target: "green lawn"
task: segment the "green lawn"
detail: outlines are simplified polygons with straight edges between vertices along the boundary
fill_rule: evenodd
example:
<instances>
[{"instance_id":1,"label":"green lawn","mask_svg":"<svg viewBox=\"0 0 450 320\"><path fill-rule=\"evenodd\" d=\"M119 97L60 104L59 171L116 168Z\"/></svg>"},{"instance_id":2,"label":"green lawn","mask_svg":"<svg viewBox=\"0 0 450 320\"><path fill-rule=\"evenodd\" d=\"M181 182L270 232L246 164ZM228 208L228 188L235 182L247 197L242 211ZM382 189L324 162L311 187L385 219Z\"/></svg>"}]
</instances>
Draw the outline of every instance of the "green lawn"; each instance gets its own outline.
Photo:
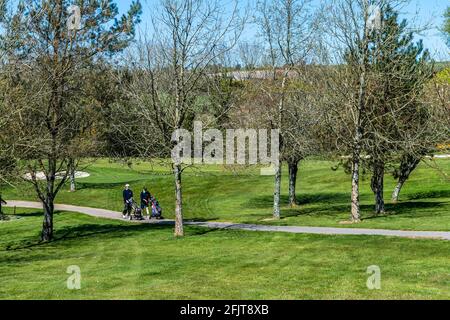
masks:
<instances>
[{"instance_id":1,"label":"green lawn","mask_svg":"<svg viewBox=\"0 0 450 320\"><path fill-rule=\"evenodd\" d=\"M42 216L40 212L18 209L19 220L0 223L0 299L226 299L444 299L450 299L449 251L450 242L437 240L418 240L382 237L350 236L329 236L250 232L227 230L212 230L190 227L186 228L186 238L175 239L169 226L136 225L124 222L99 219L72 213L58 213L55 218L56 241L46 244L37 243ZM370 290L366 287L367 267L375 264L381 268L381 290ZM81 268L81 290L75 291L67 289L66 282L69 275L66 271L72 264Z\"/></svg>"},{"instance_id":2,"label":"green lawn","mask_svg":"<svg viewBox=\"0 0 450 320\"><path fill-rule=\"evenodd\" d=\"M17 219L0 223L0 299L59 299L329 299L450 299L450 241L391 238L374 236L331 236L215 230L186 227L186 238L174 239L172 227L130 224L126 222L98 219L75 213L57 213L55 220L55 242L44 244L38 242L43 212L17 208ZM188 219L316 226L343 226L339 222L349 217L349 177L341 171L332 171L333 162L309 161L302 164L298 182L300 205L292 209L287 206L286 191L284 187L282 221L265 221L271 216L273 177L260 176L256 168L236 171L216 166L188 170L184 176L185 215ZM362 183L363 222L358 227L427 230L450 230L450 184L445 176L450 170L450 160L440 160L441 173L422 164L405 187L399 204L387 203L388 215L375 218L372 213L372 195L368 186L368 176ZM63 189L56 202L117 210L121 209L121 191L124 183L130 183L136 192L146 184L159 199L168 218L173 217L173 180L167 168L147 163L136 164L133 169L101 159L87 169L91 177L77 181L79 189L75 194ZM30 186L25 184L3 190L4 198L37 200ZM79 265L82 276L82 290L67 290L67 266ZM380 266L382 290L369 290L366 285L367 278L366 269L372 265ZM386 199L396 182L386 176Z\"/></svg>"},{"instance_id":3,"label":"green lawn","mask_svg":"<svg viewBox=\"0 0 450 320\"><path fill-rule=\"evenodd\" d=\"M291 209L287 205L287 178L284 174L282 219L278 221L267 221L272 212L273 177L261 176L256 168L236 171L217 166L210 166L187 170L183 178L184 206L185 218L189 219L289 225L348 227L378 228L416 230L450 230L450 184L448 175L450 171L450 160L437 160L440 171L423 164L414 172L402 191L400 204L392 204L389 197L396 183L391 176L386 175L385 192L387 214L382 216L373 216L373 196L369 186L370 176L365 176L362 182L362 205L363 223L356 225L342 225L338 223L348 219L350 210L350 177L341 170L332 171L333 162L311 160L301 164L298 180L298 190L300 205ZM58 203L72 204L110 209L120 211L122 208L121 191L125 183L130 183L137 194L145 184L155 194L162 204L165 216L169 218L173 217L174 205L173 179L168 168L155 164L143 163L135 164L132 168L105 160L99 160L85 170L91 173L91 177L78 180L79 191L70 194L67 190L62 190L57 199ZM14 189L3 190L5 198L37 200L29 185L21 185Z\"/></svg>"}]
</instances>

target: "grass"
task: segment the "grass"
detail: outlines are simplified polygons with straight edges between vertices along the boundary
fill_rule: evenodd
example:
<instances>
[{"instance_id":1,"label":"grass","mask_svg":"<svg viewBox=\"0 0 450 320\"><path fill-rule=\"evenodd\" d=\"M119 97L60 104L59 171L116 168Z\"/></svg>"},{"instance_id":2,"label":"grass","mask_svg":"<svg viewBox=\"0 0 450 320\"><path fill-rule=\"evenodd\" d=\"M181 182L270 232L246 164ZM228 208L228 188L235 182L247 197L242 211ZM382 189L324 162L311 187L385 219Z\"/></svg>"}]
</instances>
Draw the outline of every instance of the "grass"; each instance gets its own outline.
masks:
<instances>
[{"instance_id":1,"label":"grass","mask_svg":"<svg viewBox=\"0 0 450 320\"><path fill-rule=\"evenodd\" d=\"M260 176L257 168L250 168L236 172L220 166L209 166L187 170L183 176L184 210L185 219L287 225L380 228L389 229L450 231L450 185L448 175L450 171L450 160L443 159L435 161L442 171L435 170L424 164L417 169L403 188L400 202L394 205L390 200L390 194L396 184L392 176L386 175L385 194L387 214L378 216L373 215L373 196L369 186L370 177L364 176L361 187L362 223L355 225L341 225L340 222L349 218L350 206L350 178L341 170L330 170L334 163L325 161L305 161L301 165L298 181L299 206L291 209L287 204L287 190L286 169L284 173L282 204L282 219L278 221L267 221L272 212L273 177ZM137 194L145 184L156 195L163 207L165 217L173 218L174 204L173 178L167 167L143 162L134 164L133 168L104 160L99 160L87 169L91 177L77 181L79 190L74 194L65 189L58 195L57 202L61 203L104 208L118 211L122 210L121 191L125 183L130 183ZM29 185L22 185L4 190L4 198L37 200L33 190Z\"/></svg>"},{"instance_id":2,"label":"grass","mask_svg":"<svg viewBox=\"0 0 450 320\"><path fill-rule=\"evenodd\" d=\"M171 227L129 224L125 222L99 219L72 213L58 212L55 217L56 241L49 243L37 242L42 217L42 213L18 208L17 215L19 219L0 223L0 299L450 299L449 255L450 243L446 241L357 236L329 236L250 232L227 230L211 230L192 227L186 227L186 238L174 239ZM366 271L369 265L378 265L381 270L381 290L369 290L366 286L368 275ZM66 283L68 278L67 267L77 265L81 270L81 290L67 290Z\"/></svg>"},{"instance_id":3,"label":"grass","mask_svg":"<svg viewBox=\"0 0 450 320\"><path fill-rule=\"evenodd\" d=\"M75 213L58 212L55 217L55 241L48 243L38 242L43 212L18 208L14 219L0 223L0 299L450 299L450 241L409 239L372 236L336 236L251 232L232 230L214 230L186 226L186 237L175 240L171 226L139 225L90 217ZM281 221L269 221L272 209L273 177L260 176L256 167L235 172L223 167L215 166L187 170L183 178L185 218L196 220L228 221L271 224L346 227L338 223L349 218L350 179L344 172L330 170L334 163L323 161L302 162L298 181L299 205L293 209L287 206L286 180L284 179L282 217ZM422 164L405 185L399 204L387 203L388 214L381 216L373 216L372 197L367 176L362 183L362 202L363 222L355 227L421 230L450 230L450 183L445 176L450 170L450 160L438 160L442 173ZM146 184L161 202L166 217L171 218L174 207L172 177L167 168L149 163L137 163L132 168L100 159L86 170L92 175L78 181L78 192L70 193L66 188L58 195L57 202L121 211L121 191L124 183L130 183L136 193ZM6 199L37 200L29 184L20 184L16 187L2 190ZM67 268L73 265L81 267L82 290L68 290L66 284L68 277ZM375 264L381 268L381 290L368 290L366 268ZM386 200L395 184L393 178L386 175ZM14 210L6 208L6 213L11 215Z\"/></svg>"}]
</instances>

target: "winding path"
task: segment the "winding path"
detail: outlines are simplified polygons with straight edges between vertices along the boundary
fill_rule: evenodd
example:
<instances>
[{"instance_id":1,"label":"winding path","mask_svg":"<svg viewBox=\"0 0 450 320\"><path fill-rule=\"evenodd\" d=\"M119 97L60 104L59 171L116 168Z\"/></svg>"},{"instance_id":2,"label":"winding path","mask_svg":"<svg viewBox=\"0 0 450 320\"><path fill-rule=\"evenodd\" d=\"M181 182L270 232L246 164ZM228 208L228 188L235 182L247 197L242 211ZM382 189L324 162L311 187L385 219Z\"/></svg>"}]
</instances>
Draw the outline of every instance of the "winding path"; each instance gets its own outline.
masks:
<instances>
[{"instance_id":1,"label":"winding path","mask_svg":"<svg viewBox=\"0 0 450 320\"><path fill-rule=\"evenodd\" d=\"M276 226L249 224L243 224L220 222L192 222L186 221L185 224L216 229L227 229L253 231L270 232L300 233L309 234L340 235L368 235L389 236L409 238L424 238L450 240L450 232L434 231L410 231L398 230L376 229L344 228L318 227L282 226ZM76 212L95 217L119 220L123 221L121 212L114 212L109 210L60 204L54 206L56 210L63 211ZM22 201L10 200L5 207L16 207L23 208L42 209L42 204L38 202ZM145 220L141 221L130 221L136 223L163 224L174 224L173 220Z\"/></svg>"}]
</instances>

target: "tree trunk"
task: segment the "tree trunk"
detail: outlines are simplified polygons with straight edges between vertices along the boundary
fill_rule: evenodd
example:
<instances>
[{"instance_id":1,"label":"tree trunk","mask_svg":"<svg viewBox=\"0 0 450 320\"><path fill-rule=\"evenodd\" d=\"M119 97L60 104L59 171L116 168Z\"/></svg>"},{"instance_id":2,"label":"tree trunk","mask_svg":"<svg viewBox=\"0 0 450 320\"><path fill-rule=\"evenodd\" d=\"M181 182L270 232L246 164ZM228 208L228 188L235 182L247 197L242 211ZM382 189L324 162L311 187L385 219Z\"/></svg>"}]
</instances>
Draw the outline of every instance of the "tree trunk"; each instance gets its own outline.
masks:
<instances>
[{"instance_id":1,"label":"tree trunk","mask_svg":"<svg viewBox=\"0 0 450 320\"><path fill-rule=\"evenodd\" d=\"M360 222L360 213L359 190L359 178L360 156L360 151L359 147L355 147L353 154L352 163L352 182L351 205L351 222Z\"/></svg>"},{"instance_id":2,"label":"tree trunk","mask_svg":"<svg viewBox=\"0 0 450 320\"><path fill-rule=\"evenodd\" d=\"M360 222L360 215L359 182L360 163L363 134L363 116L365 111L366 99L366 75L368 60L369 43L368 40L368 31L366 27L364 34L362 53L360 64L361 72L359 76L359 83L358 104L356 112L355 127L355 132L353 144L352 167L352 183L351 206L351 222ZM367 12L365 12L366 17L367 19ZM365 0L365 4L369 3Z\"/></svg>"},{"instance_id":3,"label":"tree trunk","mask_svg":"<svg viewBox=\"0 0 450 320\"><path fill-rule=\"evenodd\" d=\"M361 221L360 204L360 194L359 190L361 151L361 147L363 134L362 119L362 114L364 109L366 92L365 91L365 71L363 71L360 78L360 82L359 103L357 113L357 118L355 130L354 142L353 146L352 165L352 183L351 206L351 222L357 223Z\"/></svg>"},{"instance_id":4,"label":"tree trunk","mask_svg":"<svg viewBox=\"0 0 450 320\"><path fill-rule=\"evenodd\" d=\"M288 164L289 168L289 204L292 208L293 207L297 204L296 191L296 185L298 169L298 162L294 161L290 161Z\"/></svg>"},{"instance_id":5,"label":"tree trunk","mask_svg":"<svg viewBox=\"0 0 450 320\"><path fill-rule=\"evenodd\" d=\"M399 197L401 190L403 186L406 181L406 179L399 178L398 182L392 194L392 200L393 202L397 202L399 201Z\"/></svg>"},{"instance_id":6,"label":"tree trunk","mask_svg":"<svg viewBox=\"0 0 450 320\"><path fill-rule=\"evenodd\" d=\"M3 199L2 198L0 193L0 220L4 220L5 218L5 217L2 210ZM6 205L6 202L5 203Z\"/></svg>"},{"instance_id":7,"label":"tree trunk","mask_svg":"<svg viewBox=\"0 0 450 320\"><path fill-rule=\"evenodd\" d=\"M175 231L174 233L176 237L179 237L184 236L183 224L182 205L182 172L181 165L177 164L174 165L175 185L176 200L175 215Z\"/></svg>"},{"instance_id":8,"label":"tree trunk","mask_svg":"<svg viewBox=\"0 0 450 320\"><path fill-rule=\"evenodd\" d=\"M421 160L421 158L412 156L410 155L406 155L402 157L402 159L398 174L398 182L392 194L392 201L397 202L399 201L399 196L402 188L404 184L409 178L410 174L416 169L419 164Z\"/></svg>"},{"instance_id":9,"label":"tree trunk","mask_svg":"<svg viewBox=\"0 0 450 320\"><path fill-rule=\"evenodd\" d=\"M275 169L276 170L275 174L274 193L274 203L273 218L276 219L280 219L281 216L280 211L280 207L281 187L282 167L282 164L281 161Z\"/></svg>"},{"instance_id":10,"label":"tree trunk","mask_svg":"<svg viewBox=\"0 0 450 320\"><path fill-rule=\"evenodd\" d=\"M76 190L76 181L75 176L76 172L75 167L75 162L72 158L70 161L70 171L69 175L70 179L70 192L75 192Z\"/></svg>"},{"instance_id":11,"label":"tree trunk","mask_svg":"<svg viewBox=\"0 0 450 320\"><path fill-rule=\"evenodd\" d=\"M53 224L54 204L53 199L49 197L49 198L46 199L44 204L43 205L44 213L43 228L42 226L41 240L47 242L52 240L53 238Z\"/></svg>"},{"instance_id":12,"label":"tree trunk","mask_svg":"<svg viewBox=\"0 0 450 320\"><path fill-rule=\"evenodd\" d=\"M279 158L278 165L275 169L276 171L275 175L274 192L274 200L273 219L280 219L281 216L280 211L281 186L282 170L282 163L281 158L283 143L283 137L281 133L282 131L283 117L286 89L286 84L288 77L289 69L285 69L281 87L281 95L279 104L278 109L278 121L279 139L278 160Z\"/></svg>"},{"instance_id":13,"label":"tree trunk","mask_svg":"<svg viewBox=\"0 0 450 320\"><path fill-rule=\"evenodd\" d=\"M55 190L56 171L57 165L57 161L55 157L52 156L48 158L48 170L46 192L41 198L42 200L44 212L44 218L41 236L41 241L51 241L53 238L53 224L54 204L54 200L56 195ZM55 151L55 143L53 143L52 147ZM52 154L56 154L56 151Z\"/></svg>"},{"instance_id":14,"label":"tree trunk","mask_svg":"<svg viewBox=\"0 0 450 320\"><path fill-rule=\"evenodd\" d=\"M375 196L375 213L377 214L384 213L385 211L383 191L384 191L384 179L385 165L383 161L375 161L373 165L373 172L371 182L371 187L373 192Z\"/></svg>"},{"instance_id":15,"label":"tree trunk","mask_svg":"<svg viewBox=\"0 0 450 320\"><path fill-rule=\"evenodd\" d=\"M360 207L359 184L359 180L361 153L361 147L363 135L362 116L364 111L366 91L365 72L364 66L360 78L360 83L359 98L355 131L354 141L353 145L352 166L352 183L351 206L351 221L356 223L360 221Z\"/></svg>"}]
</instances>

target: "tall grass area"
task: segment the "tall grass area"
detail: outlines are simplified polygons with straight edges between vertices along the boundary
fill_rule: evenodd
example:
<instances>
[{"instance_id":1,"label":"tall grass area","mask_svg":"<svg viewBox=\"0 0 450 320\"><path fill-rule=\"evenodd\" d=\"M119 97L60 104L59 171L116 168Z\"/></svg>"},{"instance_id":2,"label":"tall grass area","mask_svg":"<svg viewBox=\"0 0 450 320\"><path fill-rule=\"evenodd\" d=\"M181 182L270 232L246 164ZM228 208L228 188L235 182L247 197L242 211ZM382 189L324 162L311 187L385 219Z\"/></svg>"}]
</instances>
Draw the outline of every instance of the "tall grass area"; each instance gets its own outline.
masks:
<instances>
[{"instance_id":1,"label":"tall grass area","mask_svg":"<svg viewBox=\"0 0 450 320\"><path fill-rule=\"evenodd\" d=\"M184 213L186 219L288 225L379 228L414 230L450 230L450 160L442 159L428 165L422 164L413 174L402 190L400 203L391 204L390 197L396 181L391 176L386 174L385 193L387 213L378 217L373 214L373 195L370 189L370 174L365 175L362 180L361 197L363 222L356 225L343 225L339 223L348 219L350 211L350 177L340 169L335 171L331 169L336 163L325 161L306 161L301 163L298 179L298 191L299 205L291 209L287 203L287 172L286 167L283 173L282 219L278 221L271 221L273 193L273 176L260 176L258 168L235 170L221 166L207 166L185 170L183 178ZM88 178L78 180L78 192L70 193L66 187L58 196L56 202L61 203L110 209L116 211L122 210L122 191L124 183L130 183L137 199L143 186L147 186L160 202L163 208L165 217L172 218L174 210L174 182L169 168L156 163L137 162L130 167L103 159L95 162L85 169L92 175ZM15 188L3 189L4 197L11 200L36 200L36 196L30 185L21 183ZM440 171L430 167L438 165Z\"/></svg>"},{"instance_id":2,"label":"tall grass area","mask_svg":"<svg viewBox=\"0 0 450 320\"><path fill-rule=\"evenodd\" d=\"M213 230L191 227L186 227L186 238L174 239L171 226L142 225L110 220L98 219L74 213L58 212L55 217L55 241L50 243L38 243L42 212L18 209L15 220L0 223L0 299L440 299L450 299L449 257L450 243L446 241L391 238L372 236L329 236L249 232L229 230ZM378 265L381 270L381 290L369 290L365 284L369 276L366 272L370 265ZM81 268L81 290L68 290L67 285L67 268L74 265Z\"/></svg>"}]
</instances>

